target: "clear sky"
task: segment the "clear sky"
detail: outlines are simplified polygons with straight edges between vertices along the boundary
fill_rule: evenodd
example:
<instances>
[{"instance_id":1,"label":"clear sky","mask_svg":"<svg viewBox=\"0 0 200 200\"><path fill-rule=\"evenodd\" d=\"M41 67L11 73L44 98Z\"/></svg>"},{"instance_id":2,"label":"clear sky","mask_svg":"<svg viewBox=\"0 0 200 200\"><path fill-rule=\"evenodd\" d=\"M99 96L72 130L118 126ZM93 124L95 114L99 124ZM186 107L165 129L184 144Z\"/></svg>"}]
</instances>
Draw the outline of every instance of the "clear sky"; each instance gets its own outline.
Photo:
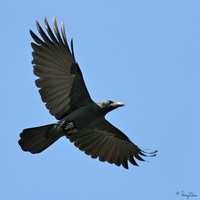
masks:
<instances>
[{"instance_id":1,"label":"clear sky","mask_svg":"<svg viewBox=\"0 0 200 200\"><path fill-rule=\"evenodd\" d=\"M186 194L192 192L199 197L189 197L194 200L200 199L200 45L200 0L170 0L166 1L154 0L134 0L120 1L116 0L100 1L77 1L62 0L53 1L41 0L29 1L25 0L13 1L0 1L0 20L1 28L0 35L1 41L0 46L1 64L0 83L1 120L0 155L1 159L0 170L0 200L30 200L43 199L94 200L127 199L144 200L151 199L158 200L162 199L170 200L187 199L177 193L182 191ZM98 102L105 100L122 101L127 105L110 113L105 117L114 125L124 132L135 144L150 151L159 150L157 156L153 158L147 158L148 162L138 162L140 167L129 165L129 170L92 159L79 150L64 137L40 154L34 155L22 151L18 144L19 135L24 128L35 127L56 122L55 118L50 115L40 97L34 82L36 78L32 73L31 54L32 50L30 44L32 40L29 33L30 29L37 33L35 23L37 19L43 28L43 19L45 15L52 28L52 18L55 13L59 28L63 18L64 20L68 41L73 37L74 41L75 57L82 71L88 89L94 101Z\"/></svg>"}]
</instances>

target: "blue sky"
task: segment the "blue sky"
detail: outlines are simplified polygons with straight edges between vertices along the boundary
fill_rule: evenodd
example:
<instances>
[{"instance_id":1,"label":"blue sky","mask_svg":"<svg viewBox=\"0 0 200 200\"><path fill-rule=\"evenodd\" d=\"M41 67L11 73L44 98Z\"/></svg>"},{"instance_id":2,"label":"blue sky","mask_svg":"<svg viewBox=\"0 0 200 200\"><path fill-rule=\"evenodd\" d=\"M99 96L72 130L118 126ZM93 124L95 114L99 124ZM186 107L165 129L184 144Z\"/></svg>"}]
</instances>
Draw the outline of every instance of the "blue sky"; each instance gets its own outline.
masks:
<instances>
[{"instance_id":1,"label":"blue sky","mask_svg":"<svg viewBox=\"0 0 200 200\"><path fill-rule=\"evenodd\" d=\"M155 0L125 1L71 1L67 0L63 1L11 1L0 1L1 43L0 47L1 63L0 87L1 95L1 132L0 147L1 151L0 180L0 199L12 200L17 199L25 200L46 199L67 199L71 200L84 199L90 200L115 199L135 199L139 200L154 199L187 199L175 193L183 191L187 194L191 192L199 196L190 198L196 200L200 198L200 161L199 157L200 147L200 8L200 2L196 0L159 1ZM64 137L41 154L33 155L22 151L17 142L21 131L26 128L39 126L56 122L55 118L51 116L41 100L34 82L36 78L32 73L31 56L32 50L30 44L32 40L29 34L30 29L37 33L35 23L37 19L43 28L43 19L45 15L52 28L52 18L55 13L59 28L63 18L64 20L68 41L73 37L74 41L75 57L81 68L88 89L94 101L98 102L104 100L122 101L127 105L110 113L105 117L113 124L121 130L138 146L150 150L158 149L158 156L146 159L150 162L138 162L141 167L129 166L129 170L92 159L79 150Z\"/></svg>"}]
</instances>

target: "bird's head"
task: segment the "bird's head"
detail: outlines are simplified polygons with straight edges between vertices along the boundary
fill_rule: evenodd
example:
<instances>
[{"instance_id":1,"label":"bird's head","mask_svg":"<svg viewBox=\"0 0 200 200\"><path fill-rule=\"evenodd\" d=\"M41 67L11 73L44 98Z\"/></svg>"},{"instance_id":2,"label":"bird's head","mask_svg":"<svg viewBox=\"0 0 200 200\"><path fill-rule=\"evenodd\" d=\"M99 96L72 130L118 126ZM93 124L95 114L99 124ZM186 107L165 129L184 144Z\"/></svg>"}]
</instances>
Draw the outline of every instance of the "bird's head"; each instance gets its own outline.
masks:
<instances>
[{"instance_id":1,"label":"bird's head","mask_svg":"<svg viewBox=\"0 0 200 200\"><path fill-rule=\"evenodd\" d=\"M107 113L117 108L126 105L124 103L120 102L115 102L108 100L104 101L96 104L98 104L98 105L102 110L103 111L106 113Z\"/></svg>"}]
</instances>

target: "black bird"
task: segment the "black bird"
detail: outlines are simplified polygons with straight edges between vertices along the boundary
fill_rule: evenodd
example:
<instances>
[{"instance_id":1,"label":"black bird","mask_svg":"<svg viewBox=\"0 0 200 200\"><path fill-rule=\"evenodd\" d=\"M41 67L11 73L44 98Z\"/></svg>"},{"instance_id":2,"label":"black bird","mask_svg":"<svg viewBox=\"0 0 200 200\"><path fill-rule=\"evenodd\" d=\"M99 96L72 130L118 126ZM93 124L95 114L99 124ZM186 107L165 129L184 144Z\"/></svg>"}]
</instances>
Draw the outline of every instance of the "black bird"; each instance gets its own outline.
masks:
<instances>
[{"instance_id":1,"label":"black bird","mask_svg":"<svg viewBox=\"0 0 200 200\"><path fill-rule=\"evenodd\" d=\"M58 29L55 16L53 18L54 35L45 17L44 18L44 22L49 38L36 20L36 26L43 40L38 37L30 30L30 34L36 43L30 43L34 51L32 52L33 59L32 63L34 68L34 74L40 78L35 81L37 87L40 88L39 92L44 103L51 114L59 121L56 123L39 127L24 129L20 136L19 144L24 151L28 151L34 154L42 152L62 136L66 136L77 147L93 158L99 157L99 160L104 162L113 163L118 166L122 164L124 168L128 169L128 161L134 165L138 165L134 159L135 158L141 161L144 161L140 155L145 156L155 156L157 151L149 153L145 152L132 143L127 136L111 124L105 119L105 115L109 112L119 107L124 106L124 104L120 102L105 101L98 103L93 102L85 85L81 71L78 64L75 59L73 47L73 40L71 40L71 51L68 45L63 20L61 25L62 39Z\"/></svg>"}]
</instances>

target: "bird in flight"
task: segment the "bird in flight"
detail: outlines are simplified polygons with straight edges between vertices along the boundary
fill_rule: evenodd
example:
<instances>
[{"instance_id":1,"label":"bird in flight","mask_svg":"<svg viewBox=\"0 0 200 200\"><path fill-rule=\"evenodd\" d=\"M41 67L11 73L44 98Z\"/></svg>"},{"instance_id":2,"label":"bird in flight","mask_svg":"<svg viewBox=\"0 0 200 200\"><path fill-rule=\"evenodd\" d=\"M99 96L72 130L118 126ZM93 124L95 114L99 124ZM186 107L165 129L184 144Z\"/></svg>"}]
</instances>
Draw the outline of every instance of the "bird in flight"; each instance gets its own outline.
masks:
<instances>
[{"instance_id":1,"label":"bird in flight","mask_svg":"<svg viewBox=\"0 0 200 200\"><path fill-rule=\"evenodd\" d=\"M51 115L55 116L58 121L59 122L43 126L32 128L24 129L20 135L20 139L18 142L23 151L28 151L34 154L39 153L46 149L61 137L66 136L77 147L93 158L99 157L99 160L104 162L113 163L118 166L123 165L124 168L128 169L128 161L132 164L138 166L135 160L135 158L141 161L145 160L140 156L148 156L152 157L156 155L156 151L148 153L144 151L131 142L125 134L115 127L105 119L105 115L109 112L119 107L124 106L124 104L120 102L115 102L108 100L96 103L92 100L84 82L82 74L78 64L75 59L73 45L73 40L71 40L71 49L69 48L66 37L64 25L64 22L61 23L61 36L58 29L55 16L53 18L53 22L54 34L52 31L45 17L44 18L44 22L48 37L36 20L36 24L38 31L42 38L42 40L30 30L30 34L36 43L31 43L33 50L32 54L33 58L32 62L34 70L34 74L39 77L35 82L36 86L41 89L39 91L42 100L45 104Z\"/></svg>"}]
</instances>

